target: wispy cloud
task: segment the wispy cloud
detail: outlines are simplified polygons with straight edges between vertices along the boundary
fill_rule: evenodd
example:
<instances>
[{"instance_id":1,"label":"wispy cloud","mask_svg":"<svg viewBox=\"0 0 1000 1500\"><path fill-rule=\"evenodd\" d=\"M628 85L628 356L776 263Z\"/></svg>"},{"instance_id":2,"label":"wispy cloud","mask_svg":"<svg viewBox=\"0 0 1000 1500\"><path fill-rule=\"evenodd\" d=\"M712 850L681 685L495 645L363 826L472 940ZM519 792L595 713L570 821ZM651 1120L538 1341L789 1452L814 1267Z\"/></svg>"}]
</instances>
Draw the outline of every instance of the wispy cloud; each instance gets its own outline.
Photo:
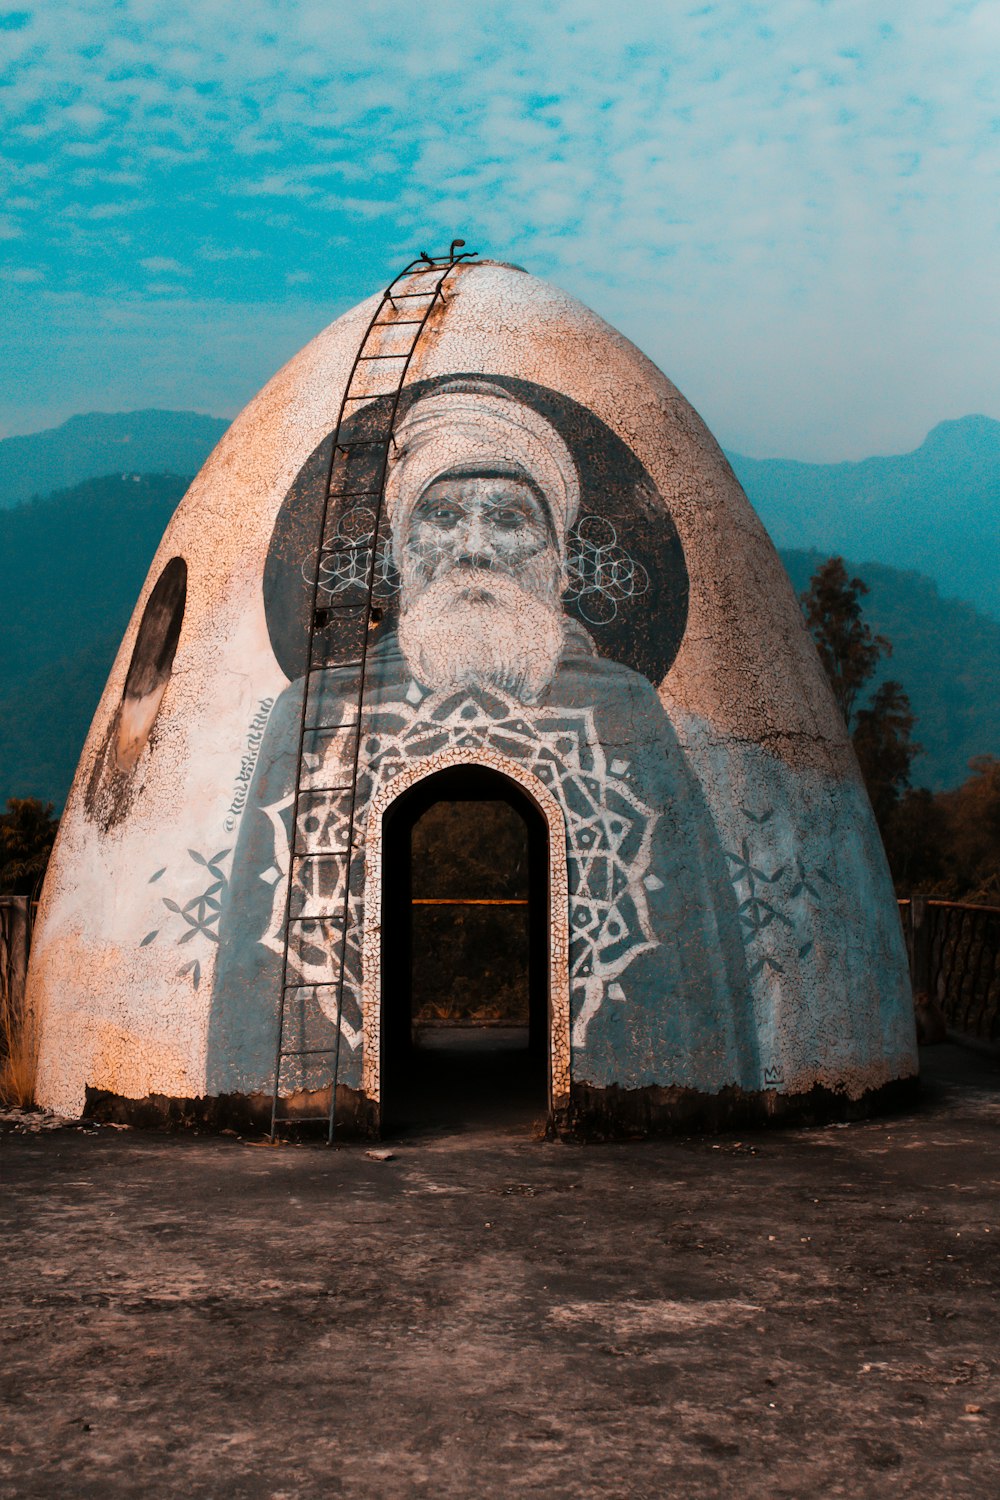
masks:
<instances>
[{"instance_id":1,"label":"wispy cloud","mask_svg":"<svg viewBox=\"0 0 1000 1500\"><path fill-rule=\"evenodd\" d=\"M178 274L184 276L188 276L192 274L189 268L184 267L177 261L170 257L154 256L143 258L140 262L141 266L147 271L154 273Z\"/></svg>"},{"instance_id":2,"label":"wispy cloud","mask_svg":"<svg viewBox=\"0 0 1000 1500\"><path fill-rule=\"evenodd\" d=\"M38 206L7 218L23 265L26 245L73 291L100 299L149 294L150 260L196 268L197 291L209 302L275 304L308 286L324 289L315 322L376 286L415 245L444 244L455 234L562 282L639 340L735 446L835 457L919 439L921 425L972 408L1000 409L993 354L998 204L1000 10L992 0L785 0L609 6L605 0L513 0L503 9L451 0L380 0L334 8L322 0L200 0L79 0L26 13L4 35L11 66L5 153L18 182L33 181ZM127 219L129 241L115 253L108 228ZM191 324L192 358L204 342Z\"/></svg>"}]
</instances>

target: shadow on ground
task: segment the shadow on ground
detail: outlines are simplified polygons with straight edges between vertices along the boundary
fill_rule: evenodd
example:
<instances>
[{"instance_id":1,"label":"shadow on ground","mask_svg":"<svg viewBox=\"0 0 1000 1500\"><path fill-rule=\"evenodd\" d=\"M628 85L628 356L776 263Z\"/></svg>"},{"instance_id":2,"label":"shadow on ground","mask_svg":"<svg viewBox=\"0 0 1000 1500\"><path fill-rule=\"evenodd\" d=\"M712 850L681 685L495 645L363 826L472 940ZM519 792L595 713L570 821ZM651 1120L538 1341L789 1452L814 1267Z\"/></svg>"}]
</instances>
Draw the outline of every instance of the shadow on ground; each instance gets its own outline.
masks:
<instances>
[{"instance_id":1,"label":"shadow on ground","mask_svg":"<svg viewBox=\"0 0 1000 1500\"><path fill-rule=\"evenodd\" d=\"M276 1146L215 1137L72 1128L3 1137L3 1418L0 1430L0 1496L369 1497L607 1497L611 1500L663 1500L667 1497L994 1497L998 1492L997 1288L1000 1067L948 1045L926 1051L923 1107L902 1118L820 1129L580 1148L533 1138L529 1109L454 1130L445 1119L387 1143L388 1160L353 1147Z\"/></svg>"}]
</instances>

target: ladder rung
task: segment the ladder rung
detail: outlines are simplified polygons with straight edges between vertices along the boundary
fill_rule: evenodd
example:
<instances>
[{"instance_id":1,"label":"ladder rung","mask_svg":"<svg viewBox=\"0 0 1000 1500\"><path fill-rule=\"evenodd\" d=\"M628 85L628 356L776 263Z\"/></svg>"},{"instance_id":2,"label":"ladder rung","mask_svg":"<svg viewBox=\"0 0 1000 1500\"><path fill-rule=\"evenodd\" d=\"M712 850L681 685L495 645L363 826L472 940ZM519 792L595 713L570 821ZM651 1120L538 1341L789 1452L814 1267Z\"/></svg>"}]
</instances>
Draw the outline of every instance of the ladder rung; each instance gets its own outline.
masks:
<instances>
[{"instance_id":1,"label":"ladder rung","mask_svg":"<svg viewBox=\"0 0 1000 1500\"><path fill-rule=\"evenodd\" d=\"M311 981L306 984L300 982L282 985L285 991L304 989L312 989L326 987L335 987L339 984L339 980L333 980L329 981Z\"/></svg>"},{"instance_id":2,"label":"ladder rung","mask_svg":"<svg viewBox=\"0 0 1000 1500\"><path fill-rule=\"evenodd\" d=\"M361 497L377 497L381 492L381 490L341 491L336 491L331 486L330 495L330 499L343 499Z\"/></svg>"},{"instance_id":3,"label":"ladder rung","mask_svg":"<svg viewBox=\"0 0 1000 1500\"><path fill-rule=\"evenodd\" d=\"M394 302L400 300L418 298L432 298L438 296L438 289L432 291L408 292L397 293L393 293L389 296L389 300Z\"/></svg>"},{"instance_id":4,"label":"ladder rung","mask_svg":"<svg viewBox=\"0 0 1000 1500\"><path fill-rule=\"evenodd\" d=\"M289 1123L290 1124L303 1124L316 1123L329 1127L329 1119L328 1115L310 1117L306 1116L278 1117L274 1117L273 1124Z\"/></svg>"},{"instance_id":5,"label":"ladder rung","mask_svg":"<svg viewBox=\"0 0 1000 1500\"><path fill-rule=\"evenodd\" d=\"M350 729L352 730L357 728L360 721L355 721L350 724L342 724L329 726L325 725L308 725L304 726L304 733L338 733ZM359 665L359 663L351 663L347 665Z\"/></svg>"},{"instance_id":6,"label":"ladder rung","mask_svg":"<svg viewBox=\"0 0 1000 1500\"><path fill-rule=\"evenodd\" d=\"M344 555L363 552L371 548L372 538L370 534L367 539L349 542L343 542L336 546L321 546L319 550L319 556Z\"/></svg>"},{"instance_id":7,"label":"ladder rung","mask_svg":"<svg viewBox=\"0 0 1000 1500\"><path fill-rule=\"evenodd\" d=\"M342 786L317 787L307 786L303 786L300 790L301 794L312 795L333 793L336 792L349 791L351 788L350 784Z\"/></svg>"},{"instance_id":8,"label":"ladder rung","mask_svg":"<svg viewBox=\"0 0 1000 1500\"><path fill-rule=\"evenodd\" d=\"M421 319L393 320L377 321L371 326L378 327L420 326L424 320Z\"/></svg>"},{"instance_id":9,"label":"ladder rung","mask_svg":"<svg viewBox=\"0 0 1000 1500\"><path fill-rule=\"evenodd\" d=\"M349 667L360 666L360 660L343 663L337 663L333 665L322 663L310 664L307 668L307 674L314 674L331 670L337 670ZM318 729L325 726L309 726ZM345 727L349 726L334 726L334 728Z\"/></svg>"},{"instance_id":10,"label":"ladder rung","mask_svg":"<svg viewBox=\"0 0 1000 1500\"><path fill-rule=\"evenodd\" d=\"M333 924L339 926L343 920L339 911L322 914L314 914L289 915L288 923L302 923L309 922ZM306 857L300 854L292 855L292 859L300 861ZM342 857L347 858L348 851L342 851ZM304 986L298 985L293 988L303 988Z\"/></svg>"},{"instance_id":11,"label":"ladder rung","mask_svg":"<svg viewBox=\"0 0 1000 1500\"><path fill-rule=\"evenodd\" d=\"M280 1055L283 1057L319 1055L329 1055L336 1051L335 1047L319 1048L283 1049Z\"/></svg>"},{"instance_id":12,"label":"ladder rung","mask_svg":"<svg viewBox=\"0 0 1000 1500\"><path fill-rule=\"evenodd\" d=\"M384 447L394 440L394 435L390 433L385 438L364 440L360 439L353 439L346 441L338 441L336 446L339 451L346 452L353 448L368 447Z\"/></svg>"},{"instance_id":13,"label":"ladder rung","mask_svg":"<svg viewBox=\"0 0 1000 1500\"><path fill-rule=\"evenodd\" d=\"M409 357L409 352L403 353L379 354L369 356L363 355L358 355L358 362L371 362L376 360L405 359Z\"/></svg>"},{"instance_id":14,"label":"ladder rung","mask_svg":"<svg viewBox=\"0 0 1000 1500\"><path fill-rule=\"evenodd\" d=\"M317 674L322 672L356 667L360 667L360 659L351 661L328 664L320 663L310 664L307 668L307 674ZM318 726L310 726L310 728L320 729L325 726ZM334 726L334 729L342 727L355 727L353 726Z\"/></svg>"},{"instance_id":15,"label":"ladder rung","mask_svg":"<svg viewBox=\"0 0 1000 1500\"><path fill-rule=\"evenodd\" d=\"M355 844L348 848L326 851L294 851L291 856L295 860L330 858L346 858L352 850L360 846ZM330 914L321 915L313 914L290 917L289 920L303 921L308 920L327 921L334 919Z\"/></svg>"},{"instance_id":16,"label":"ladder rung","mask_svg":"<svg viewBox=\"0 0 1000 1500\"><path fill-rule=\"evenodd\" d=\"M298 865L311 860L334 860L340 865L361 847L357 842L349 847L326 851L311 851L296 850L290 855L298 874ZM311 912L303 910L295 915L290 914L289 920L299 922L311 921L328 923L341 921L342 914L340 905L335 903L335 909L322 912L317 911ZM300 892L306 901L334 901L340 904L343 893L330 893L324 897Z\"/></svg>"}]
</instances>

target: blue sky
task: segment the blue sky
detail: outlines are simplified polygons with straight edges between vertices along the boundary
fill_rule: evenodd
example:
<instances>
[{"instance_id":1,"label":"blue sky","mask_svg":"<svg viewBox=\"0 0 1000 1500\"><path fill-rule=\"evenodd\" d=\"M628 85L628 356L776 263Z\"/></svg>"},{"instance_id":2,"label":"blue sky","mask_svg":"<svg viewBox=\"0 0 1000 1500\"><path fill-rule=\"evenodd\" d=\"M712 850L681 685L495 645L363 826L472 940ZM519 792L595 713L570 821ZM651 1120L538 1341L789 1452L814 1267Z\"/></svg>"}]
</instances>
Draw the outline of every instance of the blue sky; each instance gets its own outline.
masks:
<instances>
[{"instance_id":1,"label":"blue sky","mask_svg":"<svg viewBox=\"0 0 1000 1500\"><path fill-rule=\"evenodd\" d=\"M0 5L3 307L0 435L39 429L82 410L169 406L233 415L279 365L330 319L384 282L417 248L439 249L458 233L484 254L517 261L575 293L634 339L694 402L724 444L751 454L834 460L914 448L934 422L976 411L1000 418L998 247L1000 213L1000 7L995 0L770 0L766 3L677 4L670 0L404 0L50 0L44 7Z\"/></svg>"}]
</instances>

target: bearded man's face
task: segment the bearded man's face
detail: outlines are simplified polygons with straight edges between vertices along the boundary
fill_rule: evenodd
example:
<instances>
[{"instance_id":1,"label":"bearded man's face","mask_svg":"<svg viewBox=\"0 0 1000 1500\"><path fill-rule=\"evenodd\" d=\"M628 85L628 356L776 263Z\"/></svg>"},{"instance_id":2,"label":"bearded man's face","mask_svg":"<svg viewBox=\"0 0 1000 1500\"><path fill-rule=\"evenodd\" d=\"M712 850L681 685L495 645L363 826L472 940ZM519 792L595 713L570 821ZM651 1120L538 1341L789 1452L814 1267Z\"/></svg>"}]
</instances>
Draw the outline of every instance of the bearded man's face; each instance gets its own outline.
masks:
<instances>
[{"instance_id":1,"label":"bearded man's face","mask_svg":"<svg viewBox=\"0 0 1000 1500\"><path fill-rule=\"evenodd\" d=\"M414 675L427 686L438 688L465 686L498 687L525 702L534 702L553 676L563 643L564 617L560 602L564 575L547 505L526 477L498 472L444 476L428 486L403 519L393 547L402 582L400 645Z\"/></svg>"}]
</instances>

